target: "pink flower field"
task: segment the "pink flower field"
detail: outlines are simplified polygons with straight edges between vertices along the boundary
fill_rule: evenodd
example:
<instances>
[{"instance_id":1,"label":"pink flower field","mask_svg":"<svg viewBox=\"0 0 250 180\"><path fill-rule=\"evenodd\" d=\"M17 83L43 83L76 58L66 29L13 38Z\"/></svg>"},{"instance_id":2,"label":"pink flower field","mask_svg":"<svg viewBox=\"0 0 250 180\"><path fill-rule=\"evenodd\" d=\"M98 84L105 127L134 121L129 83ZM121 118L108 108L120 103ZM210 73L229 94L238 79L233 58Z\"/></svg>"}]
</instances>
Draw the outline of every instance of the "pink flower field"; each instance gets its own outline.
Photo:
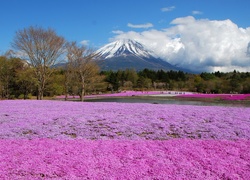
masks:
<instances>
[{"instance_id":1,"label":"pink flower field","mask_svg":"<svg viewBox=\"0 0 250 180\"><path fill-rule=\"evenodd\" d=\"M14 101L0 101L0 179L250 179L250 107L197 106L137 103L94 103L80 102L20 100Z\"/></svg>"},{"instance_id":2,"label":"pink flower field","mask_svg":"<svg viewBox=\"0 0 250 180\"><path fill-rule=\"evenodd\" d=\"M87 95L83 97L86 98L96 98L101 97L99 98L104 97L123 97L140 96L155 95L159 94L168 93L165 91L124 91L117 93L118 92L114 93L102 94L91 95ZM78 99L81 97L77 96L73 96L71 95L67 97L70 99ZM60 99L64 99L65 97L65 95L60 95L62 96L58 96L55 98Z\"/></svg>"},{"instance_id":3,"label":"pink flower field","mask_svg":"<svg viewBox=\"0 0 250 180\"><path fill-rule=\"evenodd\" d=\"M224 100L250 100L250 94L181 94L183 95L179 95L178 97L195 98L216 98Z\"/></svg>"}]
</instances>

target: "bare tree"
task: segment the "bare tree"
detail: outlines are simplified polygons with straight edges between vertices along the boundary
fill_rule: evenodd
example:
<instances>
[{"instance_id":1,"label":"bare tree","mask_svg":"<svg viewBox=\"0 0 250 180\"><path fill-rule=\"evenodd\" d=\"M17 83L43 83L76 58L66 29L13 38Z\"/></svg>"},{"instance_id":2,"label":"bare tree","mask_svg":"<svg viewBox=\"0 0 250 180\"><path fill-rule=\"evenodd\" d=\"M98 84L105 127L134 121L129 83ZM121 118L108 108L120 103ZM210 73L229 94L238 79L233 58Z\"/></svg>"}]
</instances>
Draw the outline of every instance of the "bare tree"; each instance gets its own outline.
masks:
<instances>
[{"instance_id":1,"label":"bare tree","mask_svg":"<svg viewBox=\"0 0 250 180\"><path fill-rule=\"evenodd\" d=\"M67 55L69 68L70 72L74 73L74 81L78 81L80 86L80 91L79 96L80 94L81 101L84 101L85 90L85 86L87 82L88 78L90 78L97 74L99 69L97 64L95 63L94 59L96 55L93 50L89 49L84 46L78 46L76 42L71 42L67 43Z\"/></svg>"},{"instance_id":2,"label":"bare tree","mask_svg":"<svg viewBox=\"0 0 250 180\"><path fill-rule=\"evenodd\" d=\"M17 50L24 54L25 57L27 58L31 65L35 69L35 73L37 80L37 86L38 90L37 99L42 100L44 92L47 79L51 74L51 67L55 64L58 59L64 52L63 48L65 44L65 41L63 37L57 35L53 29L47 28L49 29L44 29L40 27L35 27L31 26L22 30L17 31L12 44L12 47Z\"/></svg>"}]
</instances>

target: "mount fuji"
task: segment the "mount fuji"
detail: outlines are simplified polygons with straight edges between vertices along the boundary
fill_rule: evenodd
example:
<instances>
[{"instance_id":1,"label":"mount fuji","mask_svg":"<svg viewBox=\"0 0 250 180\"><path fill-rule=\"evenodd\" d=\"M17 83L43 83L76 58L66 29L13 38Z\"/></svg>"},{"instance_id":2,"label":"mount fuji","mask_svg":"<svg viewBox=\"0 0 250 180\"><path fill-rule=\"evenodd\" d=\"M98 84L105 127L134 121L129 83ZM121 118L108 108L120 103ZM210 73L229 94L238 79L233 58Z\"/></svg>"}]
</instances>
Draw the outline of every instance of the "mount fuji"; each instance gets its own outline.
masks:
<instances>
[{"instance_id":1,"label":"mount fuji","mask_svg":"<svg viewBox=\"0 0 250 180\"><path fill-rule=\"evenodd\" d=\"M167 71L172 70L176 71L181 70L181 69L159 58L151 51L145 48L143 45L136 41L129 39L120 39L122 40L115 41L108 44L102 47L98 50L96 51L97 55L97 61L102 70L112 70L116 71L117 70L134 69L137 71L142 70L146 68L152 70L162 70Z\"/></svg>"}]
</instances>

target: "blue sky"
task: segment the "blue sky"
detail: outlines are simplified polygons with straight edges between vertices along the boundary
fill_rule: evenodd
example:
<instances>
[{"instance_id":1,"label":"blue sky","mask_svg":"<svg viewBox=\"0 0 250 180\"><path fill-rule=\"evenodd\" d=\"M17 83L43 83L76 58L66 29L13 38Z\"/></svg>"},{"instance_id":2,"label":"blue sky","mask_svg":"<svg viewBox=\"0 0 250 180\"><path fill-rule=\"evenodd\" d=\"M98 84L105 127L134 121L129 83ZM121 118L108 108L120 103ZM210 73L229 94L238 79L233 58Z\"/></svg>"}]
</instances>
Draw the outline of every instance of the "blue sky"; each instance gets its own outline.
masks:
<instances>
[{"instance_id":1,"label":"blue sky","mask_svg":"<svg viewBox=\"0 0 250 180\"><path fill-rule=\"evenodd\" d=\"M246 0L1 0L0 21L1 26L0 37L0 53L3 53L9 49L16 31L31 26L40 26L45 28L50 27L56 30L57 34L64 37L69 41L75 41L84 43L93 48L98 48L108 43L113 39L121 37L127 37L134 38L140 41L142 35L150 32L153 37L155 32L159 34L162 32L169 34L186 34L180 30L181 25L188 29L187 23L191 20L195 28L197 23L201 21L206 25L216 22L227 24L231 27L231 24L236 25L238 29L242 28L247 31L247 36L244 36L244 43L250 42L248 38L250 25L250 1ZM165 60L174 61L178 62L177 57L171 57L173 56L165 53ZM197 61L197 57L201 63L203 58L198 56L196 57L190 57L191 61ZM185 41L185 35L180 42L187 47L188 45ZM217 68L216 58L211 57ZM229 62L234 66L233 58ZM191 33L195 34L195 29ZM173 41L169 43L173 46ZM179 56L181 51L178 49ZM175 44L176 48L180 46ZM204 57L206 60L210 57ZM215 26L207 26L209 28ZM213 29L211 32L217 31Z\"/></svg>"}]
</instances>

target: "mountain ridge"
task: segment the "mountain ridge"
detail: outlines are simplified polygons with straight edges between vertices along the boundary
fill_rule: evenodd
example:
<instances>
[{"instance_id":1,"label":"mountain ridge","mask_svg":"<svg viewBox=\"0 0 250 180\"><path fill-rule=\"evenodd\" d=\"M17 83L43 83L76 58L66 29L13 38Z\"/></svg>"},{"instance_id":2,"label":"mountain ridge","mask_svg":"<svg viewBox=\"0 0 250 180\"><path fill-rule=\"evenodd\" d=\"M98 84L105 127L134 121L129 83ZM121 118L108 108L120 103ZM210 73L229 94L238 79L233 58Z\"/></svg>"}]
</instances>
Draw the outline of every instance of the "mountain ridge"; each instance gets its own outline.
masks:
<instances>
[{"instance_id":1,"label":"mountain ridge","mask_svg":"<svg viewBox=\"0 0 250 180\"><path fill-rule=\"evenodd\" d=\"M167 71L171 70L178 71L180 70L183 71L183 69L177 67L159 58L151 51L147 49L140 43L134 40L128 39L122 39L110 43L105 45L96 51L97 55L98 63L102 70L117 70L134 69L138 71L145 69L145 68L153 70L162 70Z\"/></svg>"},{"instance_id":2,"label":"mountain ridge","mask_svg":"<svg viewBox=\"0 0 250 180\"><path fill-rule=\"evenodd\" d=\"M133 54L139 57L144 57L146 58L153 57L157 56L152 52L149 52L151 51L145 49L143 45L136 41L135 41L128 39L121 39L123 40L118 40L105 45L99 49L97 50L97 54L100 54L101 57L104 57L104 59L115 57L123 55Z\"/></svg>"}]
</instances>

